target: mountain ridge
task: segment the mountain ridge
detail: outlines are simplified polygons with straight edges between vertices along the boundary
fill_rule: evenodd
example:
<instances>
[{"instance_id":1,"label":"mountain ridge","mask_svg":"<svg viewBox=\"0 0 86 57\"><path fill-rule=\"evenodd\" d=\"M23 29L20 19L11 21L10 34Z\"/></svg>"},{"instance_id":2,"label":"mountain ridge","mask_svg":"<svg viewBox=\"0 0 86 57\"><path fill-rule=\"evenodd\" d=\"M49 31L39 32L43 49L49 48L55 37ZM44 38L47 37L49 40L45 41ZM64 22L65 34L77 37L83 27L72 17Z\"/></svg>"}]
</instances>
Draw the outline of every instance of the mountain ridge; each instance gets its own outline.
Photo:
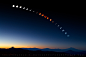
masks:
<instances>
[{"instance_id":1,"label":"mountain ridge","mask_svg":"<svg viewBox=\"0 0 86 57\"><path fill-rule=\"evenodd\" d=\"M36 48L21 48L23 49L36 51L36 50L49 51L61 52L65 52L69 50L76 51L74 52L79 52L86 51L86 50L81 50L71 47L70 48L64 49L52 49L46 48L42 49Z\"/></svg>"}]
</instances>

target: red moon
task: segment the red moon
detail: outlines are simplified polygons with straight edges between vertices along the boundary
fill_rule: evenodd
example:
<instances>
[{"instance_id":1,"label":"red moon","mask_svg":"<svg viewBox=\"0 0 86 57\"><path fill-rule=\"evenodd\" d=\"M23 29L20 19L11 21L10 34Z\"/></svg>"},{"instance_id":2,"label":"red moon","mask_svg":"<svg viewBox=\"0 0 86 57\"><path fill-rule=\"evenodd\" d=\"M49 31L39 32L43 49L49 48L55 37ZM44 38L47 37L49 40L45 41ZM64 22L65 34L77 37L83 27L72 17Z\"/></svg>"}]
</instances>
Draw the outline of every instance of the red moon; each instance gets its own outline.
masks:
<instances>
[{"instance_id":1,"label":"red moon","mask_svg":"<svg viewBox=\"0 0 86 57\"><path fill-rule=\"evenodd\" d=\"M47 16L44 16L45 19Z\"/></svg>"},{"instance_id":2,"label":"red moon","mask_svg":"<svg viewBox=\"0 0 86 57\"><path fill-rule=\"evenodd\" d=\"M49 17L46 18L49 19Z\"/></svg>"},{"instance_id":3,"label":"red moon","mask_svg":"<svg viewBox=\"0 0 86 57\"><path fill-rule=\"evenodd\" d=\"M41 16L44 16L44 14L41 14Z\"/></svg>"},{"instance_id":4,"label":"red moon","mask_svg":"<svg viewBox=\"0 0 86 57\"><path fill-rule=\"evenodd\" d=\"M52 19L49 20L52 21Z\"/></svg>"}]
</instances>

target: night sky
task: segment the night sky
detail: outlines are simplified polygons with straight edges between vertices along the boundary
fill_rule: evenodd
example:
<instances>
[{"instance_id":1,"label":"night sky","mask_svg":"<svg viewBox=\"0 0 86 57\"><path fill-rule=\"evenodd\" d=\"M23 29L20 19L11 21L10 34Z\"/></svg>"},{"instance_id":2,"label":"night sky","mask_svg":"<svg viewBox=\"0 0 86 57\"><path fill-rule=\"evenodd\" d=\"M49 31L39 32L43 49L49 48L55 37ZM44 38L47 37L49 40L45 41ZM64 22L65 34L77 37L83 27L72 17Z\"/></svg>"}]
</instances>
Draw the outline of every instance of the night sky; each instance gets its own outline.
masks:
<instances>
[{"instance_id":1,"label":"night sky","mask_svg":"<svg viewBox=\"0 0 86 57\"><path fill-rule=\"evenodd\" d=\"M42 16L39 16L41 15L35 13L35 12L26 11L25 9L15 8L17 7L13 8L12 5L13 4L1 4L0 7L0 48L9 48L13 46L16 48L35 48L33 47L40 48L49 48L53 49L55 48L64 49L72 47L77 49L86 50L86 22L85 18L86 19L85 9L84 7L80 7L83 9L81 11L79 6L72 7L74 6L67 7L63 6L62 7L60 6L54 6L57 4L53 5L48 5L44 7L35 7L34 5L34 7L26 5L19 4L20 6L24 6L35 11L41 12L42 13L50 18L55 22L53 23L47 19ZM60 26L61 27L57 27L58 23ZM62 30L63 29L66 31L62 32ZM67 35L66 34L65 36L65 32L67 32ZM68 37L66 36L69 35L71 36ZM57 25L54 24L57 23ZM62 29L59 28L62 27ZM50 7L48 6L52 6Z\"/></svg>"}]
</instances>

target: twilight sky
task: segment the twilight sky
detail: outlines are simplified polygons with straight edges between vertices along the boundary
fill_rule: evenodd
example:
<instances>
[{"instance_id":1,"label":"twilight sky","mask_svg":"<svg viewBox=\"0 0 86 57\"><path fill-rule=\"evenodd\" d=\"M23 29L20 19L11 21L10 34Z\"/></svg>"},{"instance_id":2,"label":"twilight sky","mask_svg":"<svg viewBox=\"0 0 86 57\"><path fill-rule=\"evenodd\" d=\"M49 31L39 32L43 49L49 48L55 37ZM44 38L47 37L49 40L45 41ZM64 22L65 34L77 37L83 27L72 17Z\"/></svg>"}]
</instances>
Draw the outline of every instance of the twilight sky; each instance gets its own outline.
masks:
<instances>
[{"instance_id":1,"label":"twilight sky","mask_svg":"<svg viewBox=\"0 0 86 57\"><path fill-rule=\"evenodd\" d=\"M0 5L0 48L9 48L13 46L17 48L31 48L29 47L34 48L34 47L39 48L56 48L63 49L71 47L73 47L77 49L86 50L86 25L85 21L86 17L78 15L73 15L71 11L71 14L69 13L66 14L64 10L63 11L63 12L59 9L54 11L54 8L52 11L48 9L46 9L46 10L42 8L43 9L38 9L34 8L33 7L34 11L42 12L41 13L45 14L58 24L63 27L61 28L63 29L71 36L69 37L68 38L66 34L65 36L65 33L60 30L61 29L56 26L58 25L54 25L56 24L51 22L50 21L43 17L38 15L38 14L28 11L27 11L23 9L12 8L12 5L4 6L6 5Z\"/></svg>"}]
</instances>

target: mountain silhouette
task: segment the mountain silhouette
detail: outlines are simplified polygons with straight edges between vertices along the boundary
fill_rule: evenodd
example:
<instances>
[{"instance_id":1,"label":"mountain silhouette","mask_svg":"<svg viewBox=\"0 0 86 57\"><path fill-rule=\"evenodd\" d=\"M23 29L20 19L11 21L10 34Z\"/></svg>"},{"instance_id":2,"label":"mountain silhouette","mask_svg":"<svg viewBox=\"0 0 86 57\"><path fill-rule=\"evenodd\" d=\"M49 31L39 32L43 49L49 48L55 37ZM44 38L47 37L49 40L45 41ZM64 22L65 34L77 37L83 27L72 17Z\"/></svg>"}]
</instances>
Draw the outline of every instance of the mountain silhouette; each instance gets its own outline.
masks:
<instances>
[{"instance_id":1,"label":"mountain silhouette","mask_svg":"<svg viewBox=\"0 0 86 57\"><path fill-rule=\"evenodd\" d=\"M42 49L36 48L21 48L23 49L36 51L36 50L49 51L61 52L65 52L69 50L75 51L76 52L80 52L85 50L74 49L76 48L71 47L70 48L64 49L52 49L46 48Z\"/></svg>"},{"instance_id":2,"label":"mountain silhouette","mask_svg":"<svg viewBox=\"0 0 86 57\"><path fill-rule=\"evenodd\" d=\"M78 52L84 51L82 50L76 49L72 47L68 48L68 50L70 50Z\"/></svg>"},{"instance_id":3,"label":"mountain silhouette","mask_svg":"<svg viewBox=\"0 0 86 57\"><path fill-rule=\"evenodd\" d=\"M36 54L38 57L39 55L37 55L37 54L41 54L41 56L43 56L43 54L49 54L49 56L51 56L51 54L59 54L63 56L69 56L70 57L70 54L75 54L76 56L77 54L83 54L84 56L86 56L86 51L78 52L72 50L68 50L68 49L75 49L75 48L68 48L68 49L66 49L67 51L64 52L61 52L64 51L63 49L49 49L49 48L45 48L45 49L39 49L39 48L14 48L14 47L12 47L8 49L0 49L0 55L2 55L2 54L8 54L11 55L11 54L14 54L16 56L15 54L19 54L20 57L20 54L22 55L22 54L26 54L27 56L34 56L33 54ZM64 55L64 54L68 54L68 55ZM30 54L30 55L27 55ZM62 54L63 54L63 55ZM58 55L57 55L58 56Z\"/></svg>"},{"instance_id":4,"label":"mountain silhouette","mask_svg":"<svg viewBox=\"0 0 86 57\"><path fill-rule=\"evenodd\" d=\"M65 53L73 54L77 54L79 53L71 50L66 51Z\"/></svg>"}]
</instances>

